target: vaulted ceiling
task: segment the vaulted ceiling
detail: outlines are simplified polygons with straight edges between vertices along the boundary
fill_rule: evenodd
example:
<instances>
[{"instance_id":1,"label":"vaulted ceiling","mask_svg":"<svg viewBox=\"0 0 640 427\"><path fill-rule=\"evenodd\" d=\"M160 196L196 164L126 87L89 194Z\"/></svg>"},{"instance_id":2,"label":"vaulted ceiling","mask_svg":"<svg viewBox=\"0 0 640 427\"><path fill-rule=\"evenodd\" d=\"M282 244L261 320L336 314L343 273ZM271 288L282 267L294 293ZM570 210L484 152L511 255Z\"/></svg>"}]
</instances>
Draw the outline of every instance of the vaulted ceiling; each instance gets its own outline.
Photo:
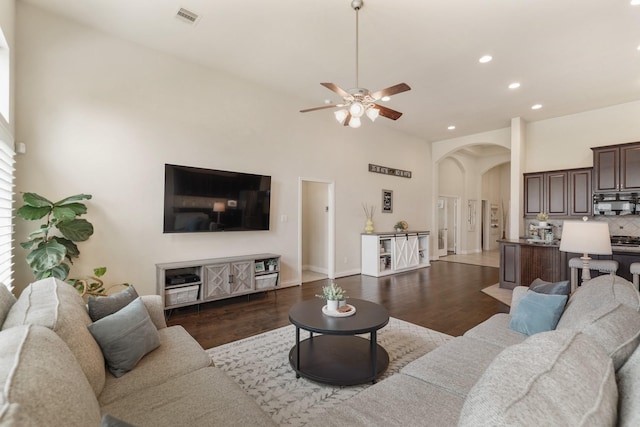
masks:
<instances>
[{"instance_id":1,"label":"vaulted ceiling","mask_svg":"<svg viewBox=\"0 0 640 427\"><path fill-rule=\"evenodd\" d=\"M431 142L506 127L514 116L534 121L640 100L640 5L633 5L635 0L365 0L359 18L360 40L359 82L361 87L377 90L402 82L409 84L413 90L395 96L385 105L405 113L397 122L380 118L374 126L386 125ZM355 86L355 13L348 0L21 0L122 38L265 85L300 100L300 108L322 105L326 99L336 103L341 98L318 83L332 82L346 89ZM175 17L181 7L199 15L196 24L189 24ZM494 58L485 64L478 61L485 54ZM331 114L331 109L306 114ZM521 83L518 89L507 88L513 82ZM542 105L537 111L530 108L536 104Z\"/></svg>"}]
</instances>

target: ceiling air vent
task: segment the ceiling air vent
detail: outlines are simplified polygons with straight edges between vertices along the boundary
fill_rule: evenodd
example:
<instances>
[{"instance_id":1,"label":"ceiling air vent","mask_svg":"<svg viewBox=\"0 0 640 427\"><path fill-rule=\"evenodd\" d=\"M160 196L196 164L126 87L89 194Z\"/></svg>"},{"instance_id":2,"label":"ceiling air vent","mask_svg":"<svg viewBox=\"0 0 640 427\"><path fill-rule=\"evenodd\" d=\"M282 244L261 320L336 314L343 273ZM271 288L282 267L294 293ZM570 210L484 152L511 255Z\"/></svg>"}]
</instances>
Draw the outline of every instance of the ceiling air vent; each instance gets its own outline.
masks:
<instances>
[{"instance_id":1,"label":"ceiling air vent","mask_svg":"<svg viewBox=\"0 0 640 427\"><path fill-rule=\"evenodd\" d=\"M195 24L199 18L200 17L196 14L186 9L182 8L180 8L177 13L175 17L179 19L190 24Z\"/></svg>"}]
</instances>

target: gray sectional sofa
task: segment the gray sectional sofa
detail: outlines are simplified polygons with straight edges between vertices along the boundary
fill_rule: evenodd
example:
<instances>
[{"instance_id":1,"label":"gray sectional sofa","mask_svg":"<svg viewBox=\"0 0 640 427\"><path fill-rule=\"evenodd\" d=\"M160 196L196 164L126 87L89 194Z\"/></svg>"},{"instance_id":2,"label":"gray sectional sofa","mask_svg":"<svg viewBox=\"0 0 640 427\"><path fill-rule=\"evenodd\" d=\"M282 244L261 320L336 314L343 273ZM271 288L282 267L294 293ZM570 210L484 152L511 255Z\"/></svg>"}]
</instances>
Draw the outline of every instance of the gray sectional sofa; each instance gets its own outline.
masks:
<instances>
[{"instance_id":1,"label":"gray sectional sofa","mask_svg":"<svg viewBox=\"0 0 640 427\"><path fill-rule=\"evenodd\" d=\"M245 392L222 371L214 366L209 356L181 326L166 327L161 297L155 296L141 296L150 320L157 329L160 345L145 356L125 375L117 377L107 370L101 348L87 328L92 322L84 301L70 285L55 279L44 279L28 286L17 300L0 284L0 377L0 426L83 426L117 425L113 418L138 426L217 426L233 424L251 426L273 426L273 422Z\"/></svg>"},{"instance_id":2,"label":"gray sectional sofa","mask_svg":"<svg viewBox=\"0 0 640 427\"><path fill-rule=\"evenodd\" d=\"M381 381L312 421L313 426L397 426L414 425L437 426L559 426L640 425L640 296L631 283L619 277L606 275L594 279L571 296L554 330L527 336L508 327L530 291L522 286L515 289L510 314L499 314L404 367L400 373ZM210 358L182 327L166 327L160 297L141 296L150 320L158 330L159 346L142 358L131 371L117 378L106 368L101 348L88 329L92 323L86 305L71 286L54 279L48 279L31 284L17 300L0 285L0 383L0 425L34 426L51 425L80 426L117 425L109 416L137 426L275 425L269 416L223 372L212 365Z\"/></svg>"},{"instance_id":3,"label":"gray sectional sofa","mask_svg":"<svg viewBox=\"0 0 640 427\"><path fill-rule=\"evenodd\" d=\"M435 426L640 426L640 351L638 345L640 338L640 295L631 283L617 276L605 275L594 279L582 286L569 298L555 330L538 333L528 336L508 328L514 315L529 290L525 287L515 288L510 314L498 314L404 367L400 374L392 376L370 387L313 422L312 426L401 426L412 425Z\"/></svg>"}]
</instances>

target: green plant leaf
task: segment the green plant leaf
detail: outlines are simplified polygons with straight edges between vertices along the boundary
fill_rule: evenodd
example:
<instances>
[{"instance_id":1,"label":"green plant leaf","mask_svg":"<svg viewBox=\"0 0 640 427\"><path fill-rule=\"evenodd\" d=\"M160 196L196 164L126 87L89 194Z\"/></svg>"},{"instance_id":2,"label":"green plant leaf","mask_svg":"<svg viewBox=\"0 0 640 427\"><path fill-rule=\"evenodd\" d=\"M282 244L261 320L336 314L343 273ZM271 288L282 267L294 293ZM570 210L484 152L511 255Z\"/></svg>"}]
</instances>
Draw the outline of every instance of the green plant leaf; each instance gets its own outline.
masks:
<instances>
[{"instance_id":1,"label":"green plant leaf","mask_svg":"<svg viewBox=\"0 0 640 427\"><path fill-rule=\"evenodd\" d=\"M34 207L52 207L53 203L47 199L35 193L26 192L28 193L23 193L23 201L28 205Z\"/></svg>"},{"instance_id":2,"label":"green plant leaf","mask_svg":"<svg viewBox=\"0 0 640 427\"><path fill-rule=\"evenodd\" d=\"M66 204L82 200L88 200L92 198L92 195L86 194L80 194L72 196L71 196L61 200L55 203L56 206L60 206Z\"/></svg>"},{"instance_id":3,"label":"green plant leaf","mask_svg":"<svg viewBox=\"0 0 640 427\"><path fill-rule=\"evenodd\" d=\"M53 268L48 271L49 275L49 276L46 277L54 277L59 279L60 280L65 281L68 276L70 269L70 268L67 264L63 263Z\"/></svg>"},{"instance_id":4,"label":"green plant leaf","mask_svg":"<svg viewBox=\"0 0 640 427\"><path fill-rule=\"evenodd\" d=\"M106 267L97 267L99 268L94 268L93 272L96 277L101 277L106 273L107 269Z\"/></svg>"},{"instance_id":5,"label":"green plant leaf","mask_svg":"<svg viewBox=\"0 0 640 427\"><path fill-rule=\"evenodd\" d=\"M70 240L63 237L55 236L51 240L55 240L66 248L66 253L65 257L69 260L70 263L73 263L72 258L78 258L80 253L78 248L76 244Z\"/></svg>"},{"instance_id":6,"label":"green plant leaf","mask_svg":"<svg viewBox=\"0 0 640 427\"><path fill-rule=\"evenodd\" d=\"M43 242L35 249L27 255L26 260L33 271L37 274L52 269L61 264L66 254L66 248L55 240L52 240Z\"/></svg>"},{"instance_id":7,"label":"green plant leaf","mask_svg":"<svg viewBox=\"0 0 640 427\"><path fill-rule=\"evenodd\" d=\"M72 219L74 220L60 222L57 227L63 235L63 236L72 241L77 242L81 241L85 241L92 235L94 231L93 227L91 223L84 219Z\"/></svg>"},{"instance_id":8,"label":"green plant leaf","mask_svg":"<svg viewBox=\"0 0 640 427\"><path fill-rule=\"evenodd\" d=\"M37 220L41 219L50 213L52 208L47 206L41 207L36 207L28 205L24 205L18 209L15 213L21 218L27 220Z\"/></svg>"},{"instance_id":9,"label":"green plant leaf","mask_svg":"<svg viewBox=\"0 0 640 427\"><path fill-rule=\"evenodd\" d=\"M74 219L75 217L86 213L87 209L85 205L81 203L73 203L59 206L54 206L52 211L54 218L55 218L62 222L63 221Z\"/></svg>"},{"instance_id":10,"label":"green plant leaf","mask_svg":"<svg viewBox=\"0 0 640 427\"><path fill-rule=\"evenodd\" d=\"M45 240L42 238L37 238L24 242L20 243L20 244L23 249L30 250L36 247L42 242Z\"/></svg>"}]
</instances>

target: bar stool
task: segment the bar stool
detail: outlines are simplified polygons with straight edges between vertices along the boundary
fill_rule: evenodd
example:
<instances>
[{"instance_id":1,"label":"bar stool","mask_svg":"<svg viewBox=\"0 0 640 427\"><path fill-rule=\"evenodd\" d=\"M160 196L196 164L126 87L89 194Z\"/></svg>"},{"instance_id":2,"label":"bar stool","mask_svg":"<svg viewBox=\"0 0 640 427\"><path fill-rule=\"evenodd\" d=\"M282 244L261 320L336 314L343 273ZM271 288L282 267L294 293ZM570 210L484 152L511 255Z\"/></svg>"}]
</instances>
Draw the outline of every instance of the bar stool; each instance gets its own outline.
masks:
<instances>
[{"instance_id":1,"label":"bar stool","mask_svg":"<svg viewBox=\"0 0 640 427\"><path fill-rule=\"evenodd\" d=\"M613 260L589 260L589 270L596 270L602 273L608 273L612 275L616 274L618 267L618 262ZM576 290L578 283L578 271L582 269L583 263L580 258L571 258L569 261L569 266L571 270L571 290L572 294ZM636 263L638 266L638 271L640 274L640 263Z\"/></svg>"},{"instance_id":2,"label":"bar stool","mask_svg":"<svg viewBox=\"0 0 640 427\"><path fill-rule=\"evenodd\" d=\"M640 269L640 262L635 262L630 265L630 271L632 275L633 281L634 286L638 289L640 290L640 283L639 279Z\"/></svg>"}]
</instances>

